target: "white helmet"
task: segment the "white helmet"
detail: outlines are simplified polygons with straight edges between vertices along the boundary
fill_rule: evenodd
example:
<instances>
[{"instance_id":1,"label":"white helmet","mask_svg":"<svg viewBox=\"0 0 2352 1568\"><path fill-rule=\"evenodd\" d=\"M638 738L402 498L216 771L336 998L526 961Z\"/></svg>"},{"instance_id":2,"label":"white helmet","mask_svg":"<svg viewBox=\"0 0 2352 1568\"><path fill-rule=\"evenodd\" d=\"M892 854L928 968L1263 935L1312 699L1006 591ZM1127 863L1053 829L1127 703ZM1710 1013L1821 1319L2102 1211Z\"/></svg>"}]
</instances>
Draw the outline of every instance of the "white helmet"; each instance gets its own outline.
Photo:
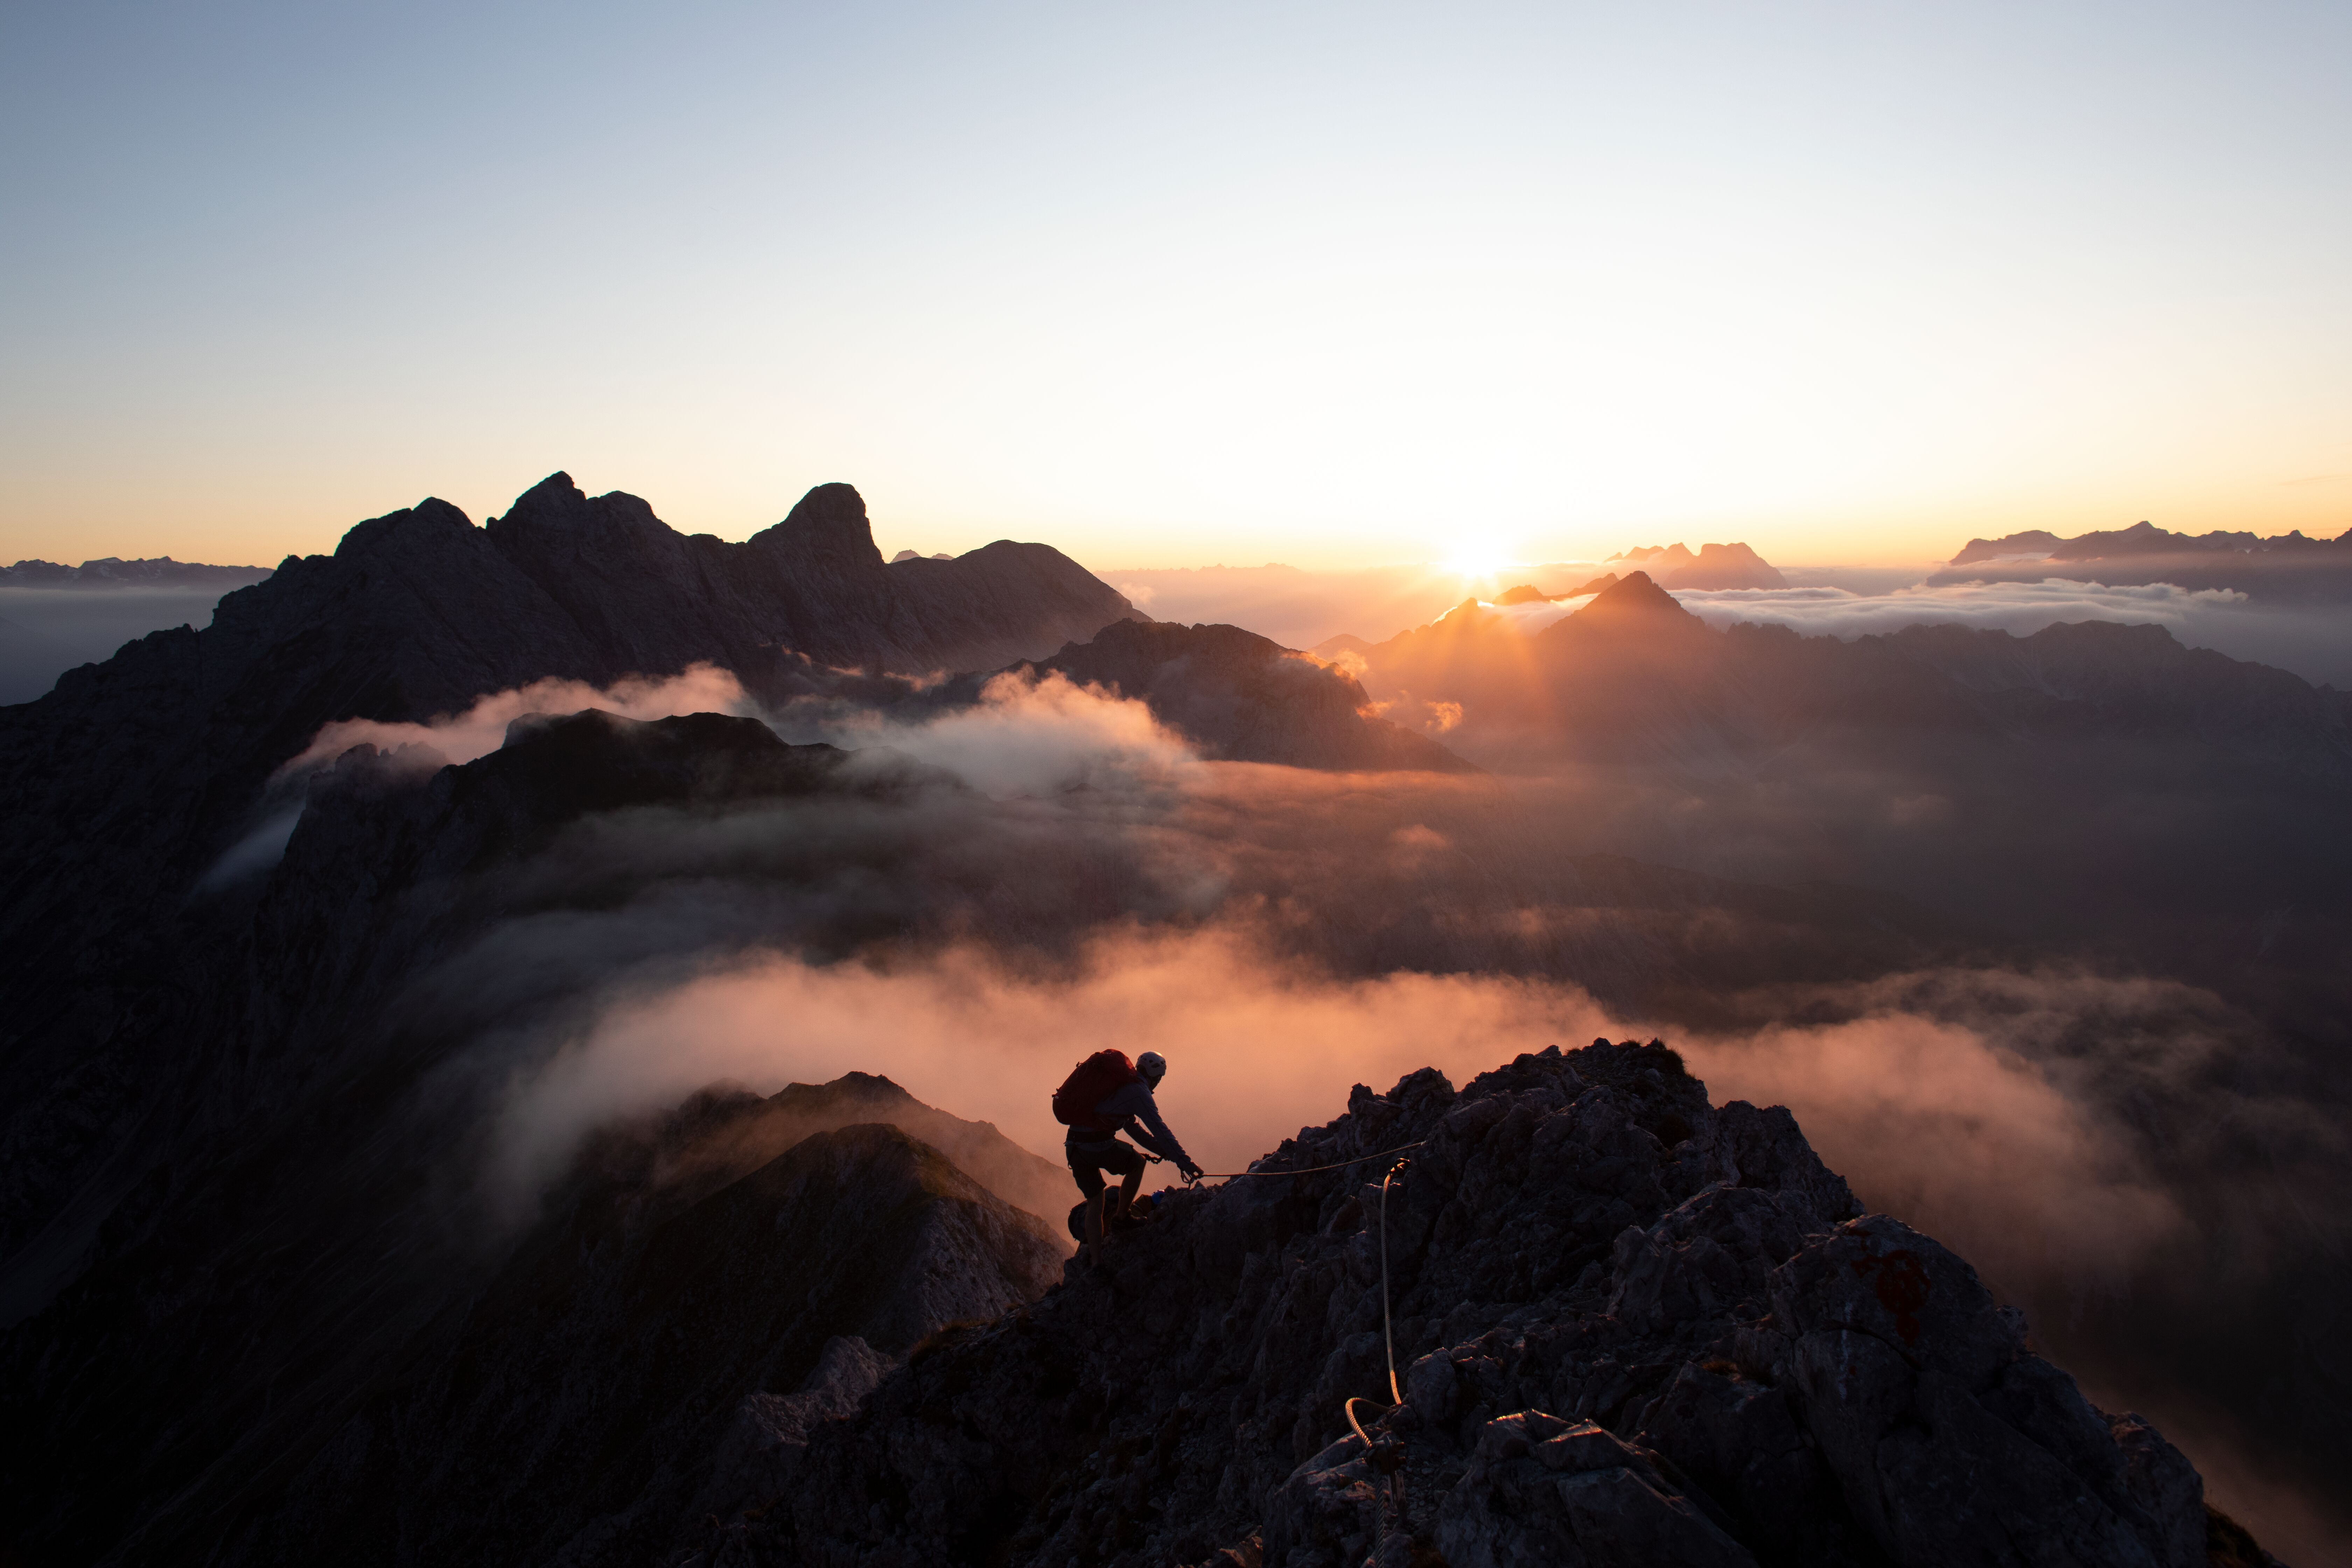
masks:
<instances>
[{"instance_id":1,"label":"white helmet","mask_svg":"<svg viewBox=\"0 0 2352 1568\"><path fill-rule=\"evenodd\" d=\"M1148 1084L1156 1085L1164 1075L1167 1069L1166 1060L1160 1053L1146 1050L1136 1058L1136 1067L1139 1073Z\"/></svg>"}]
</instances>

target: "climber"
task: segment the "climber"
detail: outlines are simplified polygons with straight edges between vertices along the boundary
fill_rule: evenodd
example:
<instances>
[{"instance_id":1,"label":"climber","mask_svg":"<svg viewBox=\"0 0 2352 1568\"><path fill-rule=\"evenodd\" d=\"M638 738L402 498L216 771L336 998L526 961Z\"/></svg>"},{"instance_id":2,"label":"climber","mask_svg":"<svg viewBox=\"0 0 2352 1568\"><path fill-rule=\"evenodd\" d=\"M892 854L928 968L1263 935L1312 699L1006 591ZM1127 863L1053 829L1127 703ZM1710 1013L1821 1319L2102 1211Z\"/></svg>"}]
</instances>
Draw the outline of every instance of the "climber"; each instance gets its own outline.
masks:
<instances>
[{"instance_id":1,"label":"climber","mask_svg":"<svg viewBox=\"0 0 2352 1568\"><path fill-rule=\"evenodd\" d=\"M1055 1119L1070 1127L1065 1148L1071 1171L1087 1202L1080 1258L1091 1263L1105 1235L1127 1221L1146 1166L1144 1150L1176 1163L1188 1181L1198 1180L1202 1173L1160 1118L1152 1093L1166 1071L1166 1060L1156 1052L1145 1052L1131 1064L1122 1051L1106 1048L1078 1064L1052 1099ZM1124 1178L1116 1194L1107 1196L1105 1172ZM1124 1131L1141 1150L1118 1141Z\"/></svg>"}]
</instances>

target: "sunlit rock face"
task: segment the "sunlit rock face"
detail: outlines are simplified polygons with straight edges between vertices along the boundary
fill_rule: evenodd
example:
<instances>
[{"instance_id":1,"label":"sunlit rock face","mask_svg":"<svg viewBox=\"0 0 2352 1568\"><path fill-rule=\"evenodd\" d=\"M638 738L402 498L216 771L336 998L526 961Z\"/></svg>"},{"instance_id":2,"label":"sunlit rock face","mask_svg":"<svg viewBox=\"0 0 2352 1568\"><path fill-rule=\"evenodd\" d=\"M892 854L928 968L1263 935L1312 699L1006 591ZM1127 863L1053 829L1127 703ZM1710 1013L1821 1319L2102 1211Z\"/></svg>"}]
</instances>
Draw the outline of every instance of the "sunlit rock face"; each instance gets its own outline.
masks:
<instances>
[{"instance_id":1,"label":"sunlit rock face","mask_svg":"<svg viewBox=\"0 0 2352 1568\"><path fill-rule=\"evenodd\" d=\"M1713 1105L1670 1049L1601 1044L1526 1056L1455 1090L1432 1069L1351 1097L1349 1113L1260 1162L1269 1172L1353 1162L1338 1170L1247 1177L1162 1201L1150 1224L1111 1243L1105 1272L1080 1269L1036 1304L940 1340L881 1384L856 1417L817 1428L790 1482L759 1510L689 1531L678 1562L893 1565L945 1562L1381 1565L2075 1563L2189 1566L2204 1562L2208 1519L2196 1473L2144 1420L2096 1411L1961 1260L1927 1236L1859 1207L1783 1110ZM1402 1403L1391 1404L1383 1329L1383 1259ZM1346 1402L1360 1395L1370 1447L1349 1428ZM1381 1191L1401 1145L1411 1162Z\"/></svg>"}]
</instances>

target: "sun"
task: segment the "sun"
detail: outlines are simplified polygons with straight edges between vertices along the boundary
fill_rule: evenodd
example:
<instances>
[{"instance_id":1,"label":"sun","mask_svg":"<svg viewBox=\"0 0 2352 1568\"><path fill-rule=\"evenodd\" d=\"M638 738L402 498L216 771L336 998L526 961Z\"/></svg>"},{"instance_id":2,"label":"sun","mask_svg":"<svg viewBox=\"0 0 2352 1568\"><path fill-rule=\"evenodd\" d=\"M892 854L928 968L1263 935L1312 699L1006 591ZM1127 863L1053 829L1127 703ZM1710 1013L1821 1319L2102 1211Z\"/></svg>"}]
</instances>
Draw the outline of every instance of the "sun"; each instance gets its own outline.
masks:
<instances>
[{"instance_id":1,"label":"sun","mask_svg":"<svg viewBox=\"0 0 2352 1568\"><path fill-rule=\"evenodd\" d=\"M1440 563L1441 569L1463 579L1478 580L1495 577L1507 571L1516 564L1503 546L1490 540L1457 540L1449 553Z\"/></svg>"}]
</instances>

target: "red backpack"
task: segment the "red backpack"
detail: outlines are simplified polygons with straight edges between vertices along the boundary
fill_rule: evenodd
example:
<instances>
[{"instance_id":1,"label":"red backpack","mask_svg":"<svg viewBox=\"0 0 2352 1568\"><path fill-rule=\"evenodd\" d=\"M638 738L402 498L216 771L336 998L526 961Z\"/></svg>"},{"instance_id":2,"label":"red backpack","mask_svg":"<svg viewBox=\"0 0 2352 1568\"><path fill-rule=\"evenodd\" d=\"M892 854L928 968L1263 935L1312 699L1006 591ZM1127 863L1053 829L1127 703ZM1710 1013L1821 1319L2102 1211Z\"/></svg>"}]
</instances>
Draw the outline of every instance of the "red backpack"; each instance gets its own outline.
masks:
<instances>
[{"instance_id":1,"label":"red backpack","mask_svg":"<svg viewBox=\"0 0 2352 1568\"><path fill-rule=\"evenodd\" d=\"M1140 1078L1127 1055L1117 1049L1102 1049L1079 1063L1052 1097L1052 1109L1057 1122L1078 1129L1108 1134L1117 1131L1118 1122L1097 1113L1095 1107L1118 1089Z\"/></svg>"}]
</instances>

